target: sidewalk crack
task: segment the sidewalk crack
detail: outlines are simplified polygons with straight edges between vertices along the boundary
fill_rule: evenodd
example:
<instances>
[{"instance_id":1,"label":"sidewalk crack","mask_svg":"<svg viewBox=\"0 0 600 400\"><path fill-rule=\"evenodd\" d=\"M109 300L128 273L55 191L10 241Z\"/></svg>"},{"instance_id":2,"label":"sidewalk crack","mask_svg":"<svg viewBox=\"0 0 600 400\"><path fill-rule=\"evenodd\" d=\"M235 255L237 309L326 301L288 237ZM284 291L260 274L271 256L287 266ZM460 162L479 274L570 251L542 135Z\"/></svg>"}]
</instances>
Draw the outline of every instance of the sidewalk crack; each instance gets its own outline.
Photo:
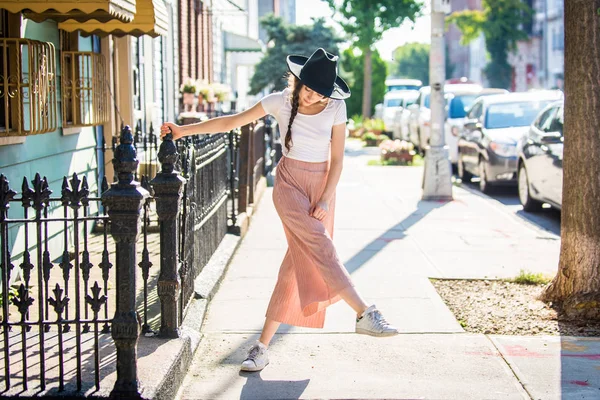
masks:
<instances>
[{"instance_id":1,"label":"sidewalk crack","mask_svg":"<svg viewBox=\"0 0 600 400\"><path fill-rule=\"evenodd\" d=\"M525 392L529 397L530 400L533 400L534 398L530 392L528 390L508 361L500 350L496 344L489 336L490 335L484 335L490 342L492 345L496 350L506 365Z\"/></svg>"}]
</instances>

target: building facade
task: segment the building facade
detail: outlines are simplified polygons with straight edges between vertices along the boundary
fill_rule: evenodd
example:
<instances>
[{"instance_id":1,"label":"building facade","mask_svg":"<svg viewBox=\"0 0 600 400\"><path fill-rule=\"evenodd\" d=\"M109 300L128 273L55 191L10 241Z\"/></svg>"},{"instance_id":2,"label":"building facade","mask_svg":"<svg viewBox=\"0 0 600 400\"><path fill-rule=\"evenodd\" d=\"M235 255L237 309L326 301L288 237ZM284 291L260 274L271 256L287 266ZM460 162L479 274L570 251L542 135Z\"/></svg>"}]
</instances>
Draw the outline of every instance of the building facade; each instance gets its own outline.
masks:
<instances>
[{"instance_id":1,"label":"building facade","mask_svg":"<svg viewBox=\"0 0 600 400\"><path fill-rule=\"evenodd\" d=\"M459 29L452 23L448 28L445 36L446 50L448 54L447 59L451 66L452 72L452 76L445 77L448 79L465 77L472 81L484 84L487 84L483 71L487 62L486 48L483 34L478 38L467 45L460 44L462 35ZM481 0L451 0L451 11L454 12L466 10L481 10Z\"/></svg>"},{"instance_id":2,"label":"building facade","mask_svg":"<svg viewBox=\"0 0 600 400\"><path fill-rule=\"evenodd\" d=\"M178 112L177 84L178 80L177 3L169 0L102 0L84 5L75 0L52 4L45 0L0 0L0 63L9 76L0 81L0 92L16 94L0 97L0 172L10 181L13 188L19 187L25 177L30 183L37 172L46 179L53 196L60 196L64 178L77 174L81 180L85 176L91 196L99 196L104 176L111 183L114 178L112 163L113 155L112 144L116 142L122 126L129 125L135 130L141 174L156 170L156 136L152 137L151 128L156 134L162 121L175 119ZM23 225L13 224L9 236L11 259L18 260L29 242ZM49 233L49 249L52 254L61 254L57 249L68 247L60 230ZM22 218L23 210L11 209L9 217ZM64 210L60 208L52 211L59 218ZM18 279L18 274L13 274L12 279Z\"/></svg>"}]
</instances>

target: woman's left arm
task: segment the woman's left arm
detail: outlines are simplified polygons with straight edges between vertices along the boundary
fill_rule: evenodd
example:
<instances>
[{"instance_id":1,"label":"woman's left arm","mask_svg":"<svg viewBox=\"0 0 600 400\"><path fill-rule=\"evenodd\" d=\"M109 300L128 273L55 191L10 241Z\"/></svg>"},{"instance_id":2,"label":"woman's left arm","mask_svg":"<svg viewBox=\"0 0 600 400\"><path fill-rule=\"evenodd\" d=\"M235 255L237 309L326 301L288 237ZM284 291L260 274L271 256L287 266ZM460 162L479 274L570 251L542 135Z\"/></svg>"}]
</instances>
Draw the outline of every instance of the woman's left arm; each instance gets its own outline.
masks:
<instances>
[{"instance_id":1,"label":"woman's left arm","mask_svg":"<svg viewBox=\"0 0 600 400\"><path fill-rule=\"evenodd\" d=\"M343 167L343 162L345 146L346 124L333 125L332 131L331 148L330 152L331 154L330 166L324 191L320 199L314 207L310 211L310 215L320 220L324 218L329 210L329 205L335 193L336 188L340 178Z\"/></svg>"}]
</instances>

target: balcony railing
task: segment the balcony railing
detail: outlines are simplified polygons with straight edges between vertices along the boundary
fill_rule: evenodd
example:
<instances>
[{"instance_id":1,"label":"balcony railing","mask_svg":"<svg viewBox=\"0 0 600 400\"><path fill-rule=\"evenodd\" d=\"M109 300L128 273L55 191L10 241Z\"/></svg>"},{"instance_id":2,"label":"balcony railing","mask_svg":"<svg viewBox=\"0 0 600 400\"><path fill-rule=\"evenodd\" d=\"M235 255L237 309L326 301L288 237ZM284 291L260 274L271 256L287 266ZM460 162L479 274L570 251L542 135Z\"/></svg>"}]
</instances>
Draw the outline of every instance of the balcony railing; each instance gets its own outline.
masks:
<instances>
[{"instance_id":1,"label":"balcony railing","mask_svg":"<svg viewBox=\"0 0 600 400\"><path fill-rule=\"evenodd\" d=\"M0 40L0 137L33 135L51 132L57 129L56 73L55 51L52 43L43 42L26 39L6 38Z\"/></svg>"}]
</instances>

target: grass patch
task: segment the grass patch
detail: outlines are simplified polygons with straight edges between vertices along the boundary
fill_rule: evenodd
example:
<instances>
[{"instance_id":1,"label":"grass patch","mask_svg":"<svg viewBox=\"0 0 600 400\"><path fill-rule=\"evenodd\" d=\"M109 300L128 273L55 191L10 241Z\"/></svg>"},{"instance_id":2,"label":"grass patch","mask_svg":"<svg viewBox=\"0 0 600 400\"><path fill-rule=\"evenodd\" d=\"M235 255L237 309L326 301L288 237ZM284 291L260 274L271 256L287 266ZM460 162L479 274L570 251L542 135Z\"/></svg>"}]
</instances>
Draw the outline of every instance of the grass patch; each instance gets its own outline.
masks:
<instances>
[{"instance_id":1,"label":"grass patch","mask_svg":"<svg viewBox=\"0 0 600 400\"><path fill-rule=\"evenodd\" d=\"M521 270L518 276L514 277L516 278L506 279L505 281L519 284L528 285L544 285L549 283L552 279L546 276L541 273L533 273L525 270Z\"/></svg>"},{"instance_id":2,"label":"grass patch","mask_svg":"<svg viewBox=\"0 0 600 400\"><path fill-rule=\"evenodd\" d=\"M407 163L400 162L393 160L385 160L377 159L369 160L367 165L372 166L424 166L424 161L422 157L418 155L414 155L412 163Z\"/></svg>"}]
</instances>

